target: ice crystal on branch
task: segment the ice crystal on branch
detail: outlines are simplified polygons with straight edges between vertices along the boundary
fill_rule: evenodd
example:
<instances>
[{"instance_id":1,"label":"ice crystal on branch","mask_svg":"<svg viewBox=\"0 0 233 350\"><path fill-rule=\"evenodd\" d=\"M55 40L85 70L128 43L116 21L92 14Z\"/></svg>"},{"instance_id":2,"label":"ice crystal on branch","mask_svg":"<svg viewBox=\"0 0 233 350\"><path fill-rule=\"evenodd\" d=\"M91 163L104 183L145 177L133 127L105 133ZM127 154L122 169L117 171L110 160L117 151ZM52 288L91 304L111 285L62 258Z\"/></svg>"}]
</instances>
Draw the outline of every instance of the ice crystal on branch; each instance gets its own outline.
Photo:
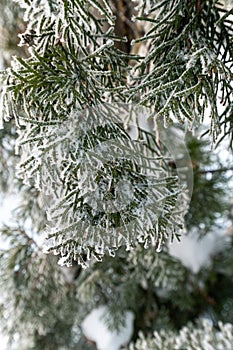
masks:
<instances>
[{"instance_id":1,"label":"ice crystal on branch","mask_svg":"<svg viewBox=\"0 0 233 350\"><path fill-rule=\"evenodd\" d=\"M135 344L132 344L126 349L131 350L159 350L163 349L170 350L194 349L207 350L205 349L214 350L231 350L232 346L233 338L233 328L231 324L223 324L220 322L218 326L219 329L215 329L208 320L201 320L197 326L190 324L186 327L183 327L178 334L172 331L168 332L162 331L154 333L154 337L147 338L146 339L144 335L140 334L140 337Z\"/></svg>"},{"instance_id":2,"label":"ice crystal on branch","mask_svg":"<svg viewBox=\"0 0 233 350\"><path fill-rule=\"evenodd\" d=\"M114 47L114 39L119 40L113 34L111 11L105 2L103 7L97 1L74 1L58 2L54 9L52 5L49 14L45 8L45 2L35 1L29 4L23 1L23 7L26 7L26 18L28 25L26 32L21 35L21 45L29 45L30 58L15 58L11 68L5 78L6 85L8 86L7 91L3 90L1 104L4 110L3 118L8 119L14 117L18 120L18 113L17 108L23 108L28 118L33 119L51 120L68 116L72 108L99 103L105 100L106 96L110 94L115 100L120 96L120 86L125 86L125 80L124 76L126 69L127 56ZM108 88L117 88L113 94L107 93ZM92 14L97 8L99 17ZM107 18L109 23L106 25L103 15ZM52 15L55 10L56 16Z\"/></svg>"},{"instance_id":3,"label":"ice crystal on branch","mask_svg":"<svg viewBox=\"0 0 233 350\"><path fill-rule=\"evenodd\" d=\"M137 241L147 246L152 244L159 252L166 239L174 237L182 227L182 218L187 202L183 197L183 205L178 199L184 189L177 176L172 176L154 136L140 129L138 141L131 139L123 127L122 119L128 108L116 105L107 105L90 109L73 111L70 117L65 121L56 125L45 124L28 127L22 134L18 141L18 145L23 150L18 174L28 181L33 177L37 187L47 197L49 225L47 231L48 238L47 250L62 255L61 263L72 264L73 259L83 264L82 256L88 260L93 256L100 260L106 252L113 254L121 245L125 245L129 250Z\"/></svg>"},{"instance_id":4,"label":"ice crystal on branch","mask_svg":"<svg viewBox=\"0 0 233 350\"><path fill-rule=\"evenodd\" d=\"M144 36L136 40L135 43L145 42L150 47L143 60L134 68L137 75L135 81L137 85L127 92L130 99L134 98L144 105L151 106L152 104L155 111L164 117L166 123L168 124L174 120L192 125L201 122L206 115L210 116L212 120L210 128L215 141L220 132L220 120L228 120L231 114L232 94L232 49L231 34L227 29L230 12L221 19L221 8L211 2L185 1L175 0L177 1L149 1L141 3L142 13L137 19L151 23L150 28Z\"/></svg>"},{"instance_id":5,"label":"ice crystal on branch","mask_svg":"<svg viewBox=\"0 0 233 350\"><path fill-rule=\"evenodd\" d=\"M176 289L177 284L184 280L185 270L177 259L173 259L165 250L159 254L154 254L154 247L147 247L147 255L144 254L145 250L143 246L138 244L135 249L130 252L127 260L129 265L135 266L133 273L135 280L140 280L142 286L146 289L148 288L148 284L151 283L156 288L161 288L166 291L165 293L170 290Z\"/></svg>"}]
</instances>

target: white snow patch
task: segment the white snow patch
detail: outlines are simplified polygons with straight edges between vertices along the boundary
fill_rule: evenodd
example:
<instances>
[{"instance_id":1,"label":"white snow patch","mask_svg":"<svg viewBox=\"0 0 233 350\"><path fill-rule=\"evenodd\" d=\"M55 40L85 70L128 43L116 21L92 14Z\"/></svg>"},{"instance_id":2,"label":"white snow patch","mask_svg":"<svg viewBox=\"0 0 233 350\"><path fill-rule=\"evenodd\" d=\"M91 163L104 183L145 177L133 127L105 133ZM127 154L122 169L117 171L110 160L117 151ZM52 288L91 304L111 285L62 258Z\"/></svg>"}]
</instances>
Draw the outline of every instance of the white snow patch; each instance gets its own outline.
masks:
<instances>
[{"instance_id":1,"label":"white snow patch","mask_svg":"<svg viewBox=\"0 0 233 350\"><path fill-rule=\"evenodd\" d=\"M2 198L1 196L0 211L0 222L3 224L7 224L5 225L12 223L12 211L19 205L20 201L19 202L19 197L15 195L10 195Z\"/></svg>"},{"instance_id":2,"label":"white snow patch","mask_svg":"<svg viewBox=\"0 0 233 350\"><path fill-rule=\"evenodd\" d=\"M170 254L175 257L179 259L183 264L185 266L191 270L196 273L200 270L203 265L208 266L211 261L210 257L218 250L222 250L221 249L226 241L223 233L217 233L213 232L208 234L204 237L200 239L197 234L193 233L189 234L184 234L181 238L181 242L175 241L168 246Z\"/></svg>"},{"instance_id":3,"label":"white snow patch","mask_svg":"<svg viewBox=\"0 0 233 350\"><path fill-rule=\"evenodd\" d=\"M1 226L2 225L10 225L14 220L12 216L12 212L19 204L19 199L17 196L13 195L8 195L10 196L2 197L0 198L1 202L0 203L0 228ZM0 238L0 249L7 249L8 245L8 243Z\"/></svg>"},{"instance_id":4,"label":"white snow patch","mask_svg":"<svg viewBox=\"0 0 233 350\"><path fill-rule=\"evenodd\" d=\"M121 346L127 344L130 340L132 336L133 330L134 314L130 311L125 312L125 325L120 328L119 332L114 331L110 331L105 323L104 319L104 315L109 312L106 306L101 306L92 310L86 317L82 323L81 327L84 334L86 338L90 340L95 342L98 350L120 350Z\"/></svg>"}]
</instances>

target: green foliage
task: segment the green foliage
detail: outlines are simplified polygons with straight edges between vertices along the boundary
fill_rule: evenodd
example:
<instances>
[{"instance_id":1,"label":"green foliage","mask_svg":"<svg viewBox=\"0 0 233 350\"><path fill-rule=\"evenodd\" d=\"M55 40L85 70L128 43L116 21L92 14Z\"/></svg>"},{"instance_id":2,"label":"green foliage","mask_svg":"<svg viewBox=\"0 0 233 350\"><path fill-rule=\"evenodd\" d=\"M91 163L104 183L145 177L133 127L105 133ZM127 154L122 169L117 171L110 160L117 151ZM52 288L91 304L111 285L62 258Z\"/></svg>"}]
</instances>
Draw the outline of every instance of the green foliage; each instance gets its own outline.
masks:
<instances>
[{"instance_id":1,"label":"green foliage","mask_svg":"<svg viewBox=\"0 0 233 350\"><path fill-rule=\"evenodd\" d=\"M226 196L227 192L227 184L226 170L218 156L213 154L210 150L210 145L206 140L198 139L193 137L189 140L187 140L187 145L192 162L193 174L193 191L189 209L186 215L186 225L189 232L193 227L197 228L199 235L204 234L209 232L216 224L216 220L223 215L227 208L227 200Z\"/></svg>"},{"instance_id":2,"label":"green foliage","mask_svg":"<svg viewBox=\"0 0 233 350\"><path fill-rule=\"evenodd\" d=\"M13 170L16 165L17 161L15 156L15 152L14 147L16 137L17 137L15 128L12 124L9 123L4 130L0 130L0 189L3 193L8 191L13 190L12 182L14 177L14 170Z\"/></svg>"},{"instance_id":3,"label":"green foliage","mask_svg":"<svg viewBox=\"0 0 233 350\"><path fill-rule=\"evenodd\" d=\"M70 265L74 259L84 266L82 255L86 254L88 260L94 256L98 261L108 250L111 255L122 244L130 247L136 239L143 242L150 241L159 248L166 238L177 234L182 225L179 213L174 211L180 190L176 177L172 178L164 169L162 155L156 142L152 140L153 146L144 144L142 151L140 140L133 141L126 137L124 128L127 120L131 119L131 108L119 108L119 118L115 116L115 105L111 109L109 102L125 100L122 87L127 85L124 76L131 66L127 66L127 57L114 46L113 21L111 10L105 2L102 6L98 2L68 1L46 7L42 4L38 9L34 4L21 3L27 10L25 20L29 21L26 32L22 35L21 45L25 44L25 39L30 35L29 47L30 58L17 58L6 74L2 97L2 112L6 119L14 117L20 129L20 136L17 143L21 157L19 174L27 184L32 184L31 178L36 177L36 187L43 192L43 183L50 189L48 194L52 197L48 207L48 214L53 226L47 230L48 242L48 250L62 255L61 263ZM88 191L94 197L101 188L99 181L105 179L104 189L99 201L117 200L116 185L120 175L127 178L135 192L133 201L138 205L131 204L126 208L115 210L109 215L109 209L104 206L105 215L96 209L96 203L89 203ZM106 150L96 156L96 144L109 142L112 134L114 143L107 152L110 157L106 163ZM157 206L157 214L153 213L154 208L145 208L144 202L152 202L153 207ZM107 131L97 125L113 123ZM154 191L147 192L143 187L146 182ZM96 6L100 13L100 17L92 15ZM146 218L147 228L141 227ZM109 27L107 31L104 25L106 19ZM84 145L87 137L90 144ZM142 188L137 188L140 179ZM92 127L91 135L86 131ZM124 158L134 160L125 162ZM96 178L95 167L99 173ZM74 14L77 9L80 16ZM153 158L155 164L149 164ZM82 236L77 238L77 231ZM170 217L173 210L174 218ZM22 114L17 113L22 109Z\"/></svg>"},{"instance_id":4,"label":"green foliage","mask_svg":"<svg viewBox=\"0 0 233 350\"><path fill-rule=\"evenodd\" d=\"M174 118L182 123L188 120L192 124L202 122L204 115L210 116L212 120L211 125L211 131L215 140L219 133L220 119L225 121L230 119L232 99L231 100L232 88L231 84L232 78L232 50L231 29L229 29L230 18L228 19L230 13L226 13L217 1L209 1L199 2L195 0L189 1L173 0L175 1L153 1L147 10L148 16L144 15L145 3L142 1L142 15L137 19L150 21L151 25L146 35L135 42L150 41L150 48L145 57L135 69L138 71L137 86L128 92L131 98L136 94L136 99L140 98L140 103L152 105L156 112L163 116L168 123ZM221 103L224 107L220 113L218 99L219 94L221 99ZM220 16L223 10L225 16Z\"/></svg>"},{"instance_id":5,"label":"green foliage","mask_svg":"<svg viewBox=\"0 0 233 350\"><path fill-rule=\"evenodd\" d=\"M68 283L62 270L57 266L56 261L53 257L42 254L36 242L23 228L19 227L11 228L5 226L2 230L2 235L8 237L10 249L1 250L1 290L4 294L4 304L3 320L6 327L13 325L14 329L12 335L19 334L23 341L27 339L26 345L22 345L22 349L51 349L55 347L60 349L66 348L66 344L70 344L70 349L72 349L73 337L75 338L75 329L74 325L77 313L80 307L76 296L76 292L74 286ZM10 294L6 291L12 290Z\"/></svg>"},{"instance_id":6,"label":"green foliage","mask_svg":"<svg viewBox=\"0 0 233 350\"><path fill-rule=\"evenodd\" d=\"M213 311L214 317L220 319L226 323L233 323L233 315L232 308L233 302L232 291L233 287L232 276L232 266L233 262L232 258L233 244L232 236L229 244L225 248L225 252L220 252L214 257L212 267L212 273L209 274L208 282L207 283L209 291L210 289L215 302L213 306ZM221 288L216 288L216 285L221 286Z\"/></svg>"},{"instance_id":7,"label":"green foliage","mask_svg":"<svg viewBox=\"0 0 233 350\"><path fill-rule=\"evenodd\" d=\"M110 8L101 5L94 1L69 1L53 3L53 6L38 5L35 0L34 4L23 4L27 9L25 20L29 22L25 33L21 35L21 45L30 44L30 57L26 59L22 58L15 58L15 63L7 77L9 84L9 94L4 103L13 98L17 106L24 106L24 111L29 119L35 119L35 114L39 114L43 121L66 117L74 107L96 104L105 101L104 92L109 88L113 88L115 101L119 85L124 85L124 73L126 65L126 58L114 48L113 20ZM18 120L18 111L13 104L10 112ZM100 18L96 18L92 13L97 6ZM106 20L109 27L108 31L104 33L104 27ZM101 18L104 14L105 19Z\"/></svg>"},{"instance_id":8,"label":"green foliage","mask_svg":"<svg viewBox=\"0 0 233 350\"><path fill-rule=\"evenodd\" d=\"M1 327L12 339L12 350L18 335L17 349L51 350L94 349L83 337L80 328L81 320L95 307L106 304L110 313L105 320L111 330L117 330L124 322L124 312L129 309L134 312L135 319L132 350L207 349L231 350L232 338L232 300L232 242L221 252L212 257L211 265L194 274L168 253L165 243L167 239L179 238L186 213L186 228L204 235L216 228L216 219L225 215L227 194L224 188L227 180L223 166L217 157L211 156L206 142L187 135L187 146L194 175L194 189L189 212L177 165L181 159L185 175L191 167L178 147L176 165L168 151L178 134L171 134L164 148L158 115L165 119L165 125L175 120L191 129L200 125L206 112L211 118L210 129L215 141L219 134L219 140L232 135L232 19L219 2L190 0L137 1L138 6L133 9L134 3L118 1L121 21L127 23L136 37L142 27L147 33L135 39L130 54L120 51L118 44L127 40L119 36L113 8L114 1L80 0L53 1L18 1L24 12L24 23L20 21L23 12L10 2L1 1L1 33L7 33L4 48L21 56L13 59L11 68L2 73L0 124L4 119L4 131L0 130L1 184L3 190L8 190L14 182L22 195L21 203L15 212L16 225L1 227L1 235L9 245L0 254ZM55 254L44 255L40 244L45 230L47 235L47 251ZM146 122L154 121L149 133L141 127L137 113ZM215 328L202 321L194 322L204 315L213 320ZM133 139L127 129L133 126L138 136ZM12 156L15 137L18 156ZM136 16L134 22L125 14L134 12ZM9 56L4 55L4 66L9 65ZM17 50L15 46L19 32L21 40ZM12 178L17 161L17 180ZM71 267L60 267L58 261ZM145 333L138 338L139 330ZM176 130L180 129L180 125L174 124ZM123 11L126 5L131 11Z\"/></svg>"}]
</instances>

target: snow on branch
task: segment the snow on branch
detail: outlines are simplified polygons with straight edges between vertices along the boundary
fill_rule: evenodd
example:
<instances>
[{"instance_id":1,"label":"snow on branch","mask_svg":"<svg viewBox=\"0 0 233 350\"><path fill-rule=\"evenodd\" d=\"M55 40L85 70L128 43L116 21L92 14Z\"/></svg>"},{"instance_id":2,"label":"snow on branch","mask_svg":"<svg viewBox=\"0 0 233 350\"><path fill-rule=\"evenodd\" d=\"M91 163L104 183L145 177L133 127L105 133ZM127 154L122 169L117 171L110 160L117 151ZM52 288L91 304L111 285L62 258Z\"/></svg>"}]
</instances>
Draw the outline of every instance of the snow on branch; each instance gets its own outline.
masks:
<instances>
[{"instance_id":1,"label":"snow on branch","mask_svg":"<svg viewBox=\"0 0 233 350\"><path fill-rule=\"evenodd\" d=\"M127 350L159 350L163 349L170 350L195 349L206 350L206 349L213 350L222 349L227 350L231 350L233 341L233 328L232 324L224 324L220 322L216 328L207 320L200 320L197 325L189 324L188 326L184 327L177 333L171 331L167 331L162 330L159 332L155 332L153 336L147 338L141 333L139 338L135 344L130 344Z\"/></svg>"}]
</instances>

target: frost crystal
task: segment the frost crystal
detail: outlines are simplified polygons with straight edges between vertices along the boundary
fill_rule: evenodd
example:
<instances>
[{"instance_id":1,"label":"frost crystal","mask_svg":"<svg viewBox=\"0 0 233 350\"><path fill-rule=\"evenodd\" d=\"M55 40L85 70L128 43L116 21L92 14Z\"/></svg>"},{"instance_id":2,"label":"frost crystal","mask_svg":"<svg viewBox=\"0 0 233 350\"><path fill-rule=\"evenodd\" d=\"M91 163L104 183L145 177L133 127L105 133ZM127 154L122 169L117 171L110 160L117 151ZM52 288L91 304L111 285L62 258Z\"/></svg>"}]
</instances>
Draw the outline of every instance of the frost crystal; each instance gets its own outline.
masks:
<instances>
[{"instance_id":1,"label":"frost crystal","mask_svg":"<svg viewBox=\"0 0 233 350\"><path fill-rule=\"evenodd\" d=\"M183 188L178 177L170 175L153 135L139 129L138 140L131 139L121 125L127 109L117 105L112 106L107 105L95 108L83 110L74 110L66 121L59 123L57 127L53 125L32 126L23 131L18 141L18 145L23 151L18 173L28 183L33 177L38 189L42 191L48 207L47 211L49 222L47 229L47 243L46 251L61 255L60 264L71 265L73 260L77 260L81 265L86 266L85 261L94 257L100 261L105 253L114 255L119 246L124 245L128 248L139 242L145 246L152 245L156 248L157 252L161 251L164 242L179 232L182 227L184 205L180 208L180 198Z\"/></svg>"},{"instance_id":2,"label":"frost crystal","mask_svg":"<svg viewBox=\"0 0 233 350\"><path fill-rule=\"evenodd\" d=\"M132 344L126 349L131 350L142 350L146 349L155 350L159 350L163 349L170 350L181 350L185 349L206 350L231 350L233 342L233 326L230 324L222 324L220 321L219 325L220 331L216 330L209 322L208 320L199 320L197 327L190 323L187 327L183 327L178 334L174 332L161 330L160 332L155 332L153 337L145 338L141 333L139 338L134 345Z\"/></svg>"}]
</instances>

